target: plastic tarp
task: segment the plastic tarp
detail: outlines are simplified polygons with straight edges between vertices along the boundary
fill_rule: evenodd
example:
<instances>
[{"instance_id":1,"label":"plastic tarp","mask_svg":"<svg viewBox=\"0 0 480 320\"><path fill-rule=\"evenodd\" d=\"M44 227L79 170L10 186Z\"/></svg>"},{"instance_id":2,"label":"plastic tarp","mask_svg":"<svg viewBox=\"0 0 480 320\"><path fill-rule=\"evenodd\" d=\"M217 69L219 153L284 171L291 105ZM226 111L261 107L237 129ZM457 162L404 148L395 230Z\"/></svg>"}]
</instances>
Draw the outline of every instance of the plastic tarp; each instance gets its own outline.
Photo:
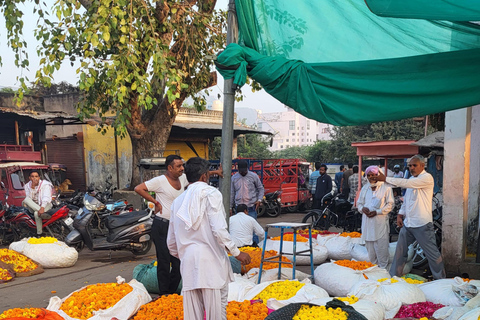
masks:
<instances>
[{"instance_id":1,"label":"plastic tarp","mask_svg":"<svg viewBox=\"0 0 480 320\"><path fill-rule=\"evenodd\" d=\"M471 106L480 103L480 78L476 76L480 69L480 26L472 23L386 18L379 17L371 12L363 1L355 0L336 1L236 0L240 44L230 44L217 58L217 69L226 79L234 78L234 83L241 86L245 83L247 75L259 82L268 93L283 103L309 118L335 125L355 125L420 116Z\"/></svg>"},{"instance_id":2,"label":"plastic tarp","mask_svg":"<svg viewBox=\"0 0 480 320\"><path fill-rule=\"evenodd\" d=\"M370 10L377 15L385 17L438 20L467 21L480 21L480 2L477 0L365 0Z\"/></svg>"}]
</instances>

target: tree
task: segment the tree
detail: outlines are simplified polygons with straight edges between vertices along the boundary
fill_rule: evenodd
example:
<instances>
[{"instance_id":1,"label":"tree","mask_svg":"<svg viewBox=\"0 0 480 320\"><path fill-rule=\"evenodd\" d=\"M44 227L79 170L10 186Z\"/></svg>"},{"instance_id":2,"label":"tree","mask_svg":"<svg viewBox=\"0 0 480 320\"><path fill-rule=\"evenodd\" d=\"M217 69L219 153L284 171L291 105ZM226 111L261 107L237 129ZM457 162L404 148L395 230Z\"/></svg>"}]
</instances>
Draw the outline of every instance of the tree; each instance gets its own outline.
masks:
<instances>
[{"instance_id":1,"label":"tree","mask_svg":"<svg viewBox=\"0 0 480 320\"><path fill-rule=\"evenodd\" d=\"M240 158L265 159L269 159L273 157L272 152L268 150L270 143L270 138L264 136L256 133L242 135L237 137L237 156ZM221 137L216 137L212 143L210 150L210 159L220 159L221 151Z\"/></svg>"},{"instance_id":2,"label":"tree","mask_svg":"<svg viewBox=\"0 0 480 320\"><path fill-rule=\"evenodd\" d=\"M276 151L273 153L274 158L282 159L289 159L298 158L302 159L309 160L309 154L311 147L312 146L291 146L287 148L282 150Z\"/></svg>"},{"instance_id":3,"label":"tree","mask_svg":"<svg viewBox=\"0 0 480 320\"><path fill-rule=\"evenodd\" d=\"M188 96L192 96L200 109L207 104L198 92L216 83L216 74L206 56L217 52L225 44L225 13L214 10L216 0L95 0L77 0L57 1L51 9L44 8L44 1L33 0L35 13L39 19L36 37L42 43L36 50L41 59L35 78L35 84L51 85L54 71L59 70L63 61L78 61L79 87L84 95L79 107L81 118L98 116L104 121L108 115L115 115L113 125L120 136L124 137L128 131L132 141L133 161L132 187L140 182L137 164L142 156L153 150L164 150L173 123L179 108ZM25 0L0 0L0 9L5 15L8 44L16 56L15 65L22 68L28 68L27 42L22 38L24 16L21 5ZM28 78L19 78L22 88L17 92L20 101L27 87Z\"/></svg>"}]
</instances>

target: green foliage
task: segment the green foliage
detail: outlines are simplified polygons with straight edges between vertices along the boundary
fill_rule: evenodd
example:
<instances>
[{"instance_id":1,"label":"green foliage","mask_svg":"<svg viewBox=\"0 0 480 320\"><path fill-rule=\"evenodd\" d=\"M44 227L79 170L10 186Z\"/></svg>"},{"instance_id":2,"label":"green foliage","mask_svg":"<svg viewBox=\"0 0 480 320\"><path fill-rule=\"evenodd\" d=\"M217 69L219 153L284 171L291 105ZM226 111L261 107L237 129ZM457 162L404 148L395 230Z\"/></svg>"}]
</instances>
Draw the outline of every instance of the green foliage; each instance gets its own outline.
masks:
<instances>
[{"instance_id":1,"label":"green foliage","mask_svg":"<svg viewBox=\"0 0 480 320\"><path fill-rule=\"evenodd\" d=\"M253 133L254 134L250 134L242 135L237 137L237 156L240 158L267 159L273 158L273 153L267 149L270 147L270 138L262 135ZM221 155L221 137L216 137L213 141L211 145L210 152L210 159L220 159Z\"/></svg>"},{"instance_id":2,"label":"green foliage","mask_svg":"<svg viewBox=\"0 0 480 320\"><path fill-rule=\"evenodd\" d=\"M80 115L85 118L97 115L103 118L108 115L116 115L114 125L121 136L128 130L144 135L153 117L141 117L147 113L141 110L151 110L154 114L157 107L171 110L172 117L185 98L191 95L199 109L206 107L206 102L198 92L214 83L211 74L213 67L212 62L202 57L217 52L225 43L224 29L226 13L213 10L216 0L181 1L177 0L150 1L142 0L56 0L51 8L45 8L46 4L38 0L30 0L35 4L34 11L39 20L35 35L41 43L36 52L41 57L34 84L49 87L52 83L53 75L65 61L80 61L80 66L76 71L80 79L78 85L85 97L79 108ZM0 11L5 15L8 46L15 52L15 65L24 68L28 67L27 43L23 38L22 4L26 0L2 0L0 4ZM29 79L20 77L21 88L18 93L18 101L22 99Z\"/></svg>"},{"instance_id":3,"label":"green foliage","mask_svg":"<svg viewBox=\"0 0 480 320\"><path fill-rule=\"evenodd\" d=\"M274 152L273 157L279 159L284 159L297 158L309 160L311 146L292 146L285 149L277 151Z\"/></svg>"}]
</instances>

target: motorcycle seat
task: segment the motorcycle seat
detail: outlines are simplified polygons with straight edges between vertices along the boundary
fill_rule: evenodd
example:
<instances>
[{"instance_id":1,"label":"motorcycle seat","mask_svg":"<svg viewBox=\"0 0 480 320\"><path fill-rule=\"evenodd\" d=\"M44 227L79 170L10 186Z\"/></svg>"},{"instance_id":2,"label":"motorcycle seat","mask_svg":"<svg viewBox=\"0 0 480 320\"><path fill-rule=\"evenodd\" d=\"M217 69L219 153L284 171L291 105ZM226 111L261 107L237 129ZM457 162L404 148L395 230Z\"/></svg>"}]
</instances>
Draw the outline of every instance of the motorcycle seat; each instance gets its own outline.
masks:
<instances>
[{"instance_id":1,"label":"motorcycle seat","mask_svg":"<svg viewBox=\"0 0 480 320\"><path fill-rule=\"evenodd\" d=\"M126 225L130 225L135 223L140 219L145 217L149 214L147 211L143 210L141 211L135 211L119 215L109 216L106 219L106 225L108 229L113 229Z\"/></svg>"}]
</instances>

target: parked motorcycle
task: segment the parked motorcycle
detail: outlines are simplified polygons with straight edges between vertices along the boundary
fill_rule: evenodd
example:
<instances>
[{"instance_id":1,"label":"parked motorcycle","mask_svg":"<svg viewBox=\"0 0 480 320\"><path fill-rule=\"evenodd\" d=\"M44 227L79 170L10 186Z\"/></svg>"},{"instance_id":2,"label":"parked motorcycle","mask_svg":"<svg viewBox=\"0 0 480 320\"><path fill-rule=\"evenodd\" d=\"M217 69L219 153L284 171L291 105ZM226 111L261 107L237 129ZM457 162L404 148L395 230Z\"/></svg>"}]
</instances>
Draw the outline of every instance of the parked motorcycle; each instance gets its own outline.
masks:
<instances>
[{"instance_id":1,"label":"parked motorcycle","mask_svg":"<svg viewBox=\"0 0 480 320\"><path fill-rule=\"evenodd\" d=\"M258 208L257 212L257 216L259 217L265 214L271 217L277 217L281 212L282 205L281 201L281 197L282 191L278 190L277 191L265 194L263 198L263 199Z\"/></svg>"},{"instance_id":2,"label":"parked motorcycle","mask_svg":"<svg viewBox=\"0 0 480 320\"><path fill-rule=\"evenodd\" d=\"M66 237L65 242L69 246L74 247L79 251L86 245L91 251L104 250L127 250L136 255L143 255L149 252L152 245L152 241L149 234L152 226L153 220L154 205L150 202L147 210L130 212L119 215L110 215L106 217L105 222L108 232L105 237L94 237L92 234L92 220L95 216L95 212L102 209L105 205L92 195L86 194L84 198L84 207L79 212L75 218L73 224L74 230Z\"/></svg>"}]
</instances>

